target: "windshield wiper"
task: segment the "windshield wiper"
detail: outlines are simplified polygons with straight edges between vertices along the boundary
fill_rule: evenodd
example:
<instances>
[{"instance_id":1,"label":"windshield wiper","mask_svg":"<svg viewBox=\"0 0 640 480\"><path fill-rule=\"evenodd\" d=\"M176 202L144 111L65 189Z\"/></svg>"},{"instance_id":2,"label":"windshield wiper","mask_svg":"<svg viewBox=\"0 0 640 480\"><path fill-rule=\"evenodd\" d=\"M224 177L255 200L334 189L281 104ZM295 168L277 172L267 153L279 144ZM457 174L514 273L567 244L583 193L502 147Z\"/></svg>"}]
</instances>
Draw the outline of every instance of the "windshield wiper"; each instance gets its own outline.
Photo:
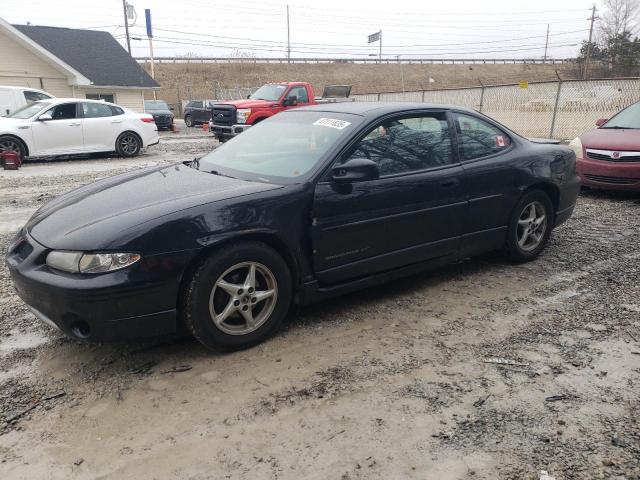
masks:
<instances>
[{"instance_id":1,"label":"windshield wiper","mask_svg":"<svg viewBox=\"0 0 640 480\"><path fill-rule=\"evenodd\" d=\"M602 129L636 129L632 127L614 126L603 126Z\"/></svg>"},{"instance_id":2,"label":"windshield wiper","mask_svg":"<svg viewBox=\"0 0 640 480\"><path fill-rule=\"evenodd\" d=\"M211 170L209 173L220 176L231 178L235 178L235 177L225 174L222 173L216 170Z\"/></svg>"}]
</instances>

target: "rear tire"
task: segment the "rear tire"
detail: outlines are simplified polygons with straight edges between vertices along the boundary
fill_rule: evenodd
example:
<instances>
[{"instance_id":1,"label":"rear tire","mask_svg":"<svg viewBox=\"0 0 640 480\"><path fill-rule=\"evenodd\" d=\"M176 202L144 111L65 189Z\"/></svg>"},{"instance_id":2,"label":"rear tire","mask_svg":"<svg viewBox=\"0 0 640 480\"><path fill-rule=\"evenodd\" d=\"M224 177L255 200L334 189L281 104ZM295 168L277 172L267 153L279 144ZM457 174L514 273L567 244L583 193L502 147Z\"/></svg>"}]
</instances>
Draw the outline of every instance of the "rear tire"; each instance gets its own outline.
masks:
<instances>
[{"instance_id":1,"label":"rear tire","mask_svg":"<svg viewBox=\"0 0 640 480\"><path fill-rule=\"evenodd\" d=\"M554 209L551 201L546 193L540 190L534 190L524 194L513 211L509 223L505 248L508 258L515 263L521 263L530 261L538 257L547 244L553 227L554 217Z\"/></svg>"},{"instance_id":2,"label":"rear tire","mask_svg":"<svg viewBox=\"0 0 640 480\"><path fill-rule=\"evenodd\" d=\"M118 138L116 142L116 150L119 156L126 158L134 157L138 155L142 147L142 143L140 138L135 133L131 132L123 132Z\"/></svg>"},{"instance_id":3,"label":"rear tire","mask_svg":"<svg viewBox=\"0 0 640 480\"><path fill-rule=\"evenodd\" d=\"M21 160L24 160L26 156L26 148L22 141L14 137L5 135L0 137L0 153L7 151L15 151L19 156Z\"/></svg>"},{"instance_id":4,"label":"rear tire","mask_svg":"<svg viewBox=\"0 0 640 480\"><path fill-rule=\"evenodd\" d=\"M242 242L223 247L200 263L193 274L182 295L182 319L193 336L207 348L218 351L232 351L252 347L272 335L285 317L290 306L292 286L291 275L285 262L279 254L267 245L259 242Z\"/></svg>"}]
</instances>

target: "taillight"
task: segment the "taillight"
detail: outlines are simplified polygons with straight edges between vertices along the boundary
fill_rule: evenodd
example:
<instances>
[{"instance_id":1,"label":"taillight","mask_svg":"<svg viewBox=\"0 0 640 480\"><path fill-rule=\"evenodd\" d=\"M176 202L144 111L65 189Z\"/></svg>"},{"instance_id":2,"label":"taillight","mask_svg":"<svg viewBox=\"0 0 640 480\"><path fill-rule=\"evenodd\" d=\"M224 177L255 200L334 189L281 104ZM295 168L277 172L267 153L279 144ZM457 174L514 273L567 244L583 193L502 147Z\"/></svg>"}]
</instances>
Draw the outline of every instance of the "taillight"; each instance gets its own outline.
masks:
<instances>
[{"instance_id":1,"label":"taillight","mask_svg":"<svg viewBox=\"0 0 640 480\"><path fill-rule=\"evenodd\" d=\"M145 117L140 117L141 121L147 123L154 123L154 119L152 116L151 118Z\"/></svg>"}]
</instances>

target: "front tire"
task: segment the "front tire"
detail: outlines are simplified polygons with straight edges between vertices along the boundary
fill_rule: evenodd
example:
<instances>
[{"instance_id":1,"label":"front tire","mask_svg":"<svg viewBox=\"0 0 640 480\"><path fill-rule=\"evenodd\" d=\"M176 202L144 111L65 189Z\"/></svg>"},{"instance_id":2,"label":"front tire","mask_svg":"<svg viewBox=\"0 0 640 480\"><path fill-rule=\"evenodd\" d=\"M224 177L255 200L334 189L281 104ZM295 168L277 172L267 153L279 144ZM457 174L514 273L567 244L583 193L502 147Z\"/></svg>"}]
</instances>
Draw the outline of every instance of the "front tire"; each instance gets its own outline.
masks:
<instances>
[{"instance_id":1,"label":"front tire","mask_svg":"<svg viewBox=\"0 0 640 480\"><path fill-rule=\"evenodd\" d=\"M193 127L194 125L191 115L186 115L184 119L186 127Z\"/></svg>"},{"instance_id":2,"label":"front tire","mask_svg":"<svg viewBox=\"0 0 640 480\"><path fill-rule=\"evenodd\" d=\"M22 161L26 158L26 149L23 143L15 137L4 135L6 136L0 136L0 153L7 151L13 151L17 153Z\"/></svg>"},{"instance_id":3,"label":"front tire","mask_svg":"<svg viewBox=\"0 0 640 480\"><path fill-rule=\"evenodd\" d=\"M142 143L139 137L135 133L131 132L123 132L118 138L116 142L116 150L119 156L126 158L134 157L138 155L142 147Z\"/></svg>"},{"instance_id":4,"label":"front tire","mask_svg":"<svg viewBox=\"0 0 640 480\"><path fill-rule=\"evenodd\" d=\"M538 257L547 244L553 227L554 211L551 201L545 192L538 190L534 190L525 194L520 200L514 209L510 219L507 237L506 248L507 255L513 262L518 263L530 261Z\"/></svg>"},{"instance_id":5,"label":"front tire","mask_svg":"<svg viewBox=\"0 0 640 480\"><path fill-rule=\"evenodd\" d=\"M244 242L224 247L201 262L196 269L182 296L182 317L185 324L194 337L209 349L220 351L230 351L248 348L261 342L273 334L286 315L291 301L292 280L288 267L280 255L270 247L260 242Z\"/></svg>"}]
</instances>

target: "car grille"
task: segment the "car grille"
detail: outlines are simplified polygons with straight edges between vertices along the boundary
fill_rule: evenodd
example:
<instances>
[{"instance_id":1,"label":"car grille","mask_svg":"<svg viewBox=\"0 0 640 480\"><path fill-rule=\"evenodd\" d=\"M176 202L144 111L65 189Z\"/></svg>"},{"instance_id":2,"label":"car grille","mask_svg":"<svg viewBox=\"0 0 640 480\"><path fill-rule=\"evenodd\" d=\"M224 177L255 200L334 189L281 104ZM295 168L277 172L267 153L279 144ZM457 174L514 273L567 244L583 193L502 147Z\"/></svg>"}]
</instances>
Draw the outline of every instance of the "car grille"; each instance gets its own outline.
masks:
<instances>
[{"instance_id":1,"label":"car grille","mask_svg":"<svg viewBox=\"0 0 640 480\"><path fill-rule=\"evenodd\" d=\"M618 177L605 176L589 174L583 174L586 179L596 182L625 185L634 184L640 182L640 178Z\"/></svg>"},{"instance_id":2,"label":"car grille","mask_svg":"<svg viewBox=\"0 0 640 480\"><path fill-rule=\"evenodd\" d=\"M609 151L601 150L597 151L586 149L587 157L592 159L605 161L618 162L640 162L640 152L616 151ZM620 156L617 158L613 158L616 154Z\"/></svg>"},{"instance_id":3,"label":"car grille","mask_svg":"<svg viewBox=\"0 0 640 480\"><path fill-rule=\"evenodd\" d=\"M167 115L158 115L154 117L156 123L167 124L171 123L171 117Z\"/></svg>"},{"instance_id":4,"label":"car grille","mask_svg":"<svg viewBox=\"0 0 640 480\"><path fill-rule=\"evenodd\" d=\"M212 111L212 120L215 125L228 126L235 124L236 120L236 108L231 105L224 105L214 105Z\"/></svg>"}]
</instances>

